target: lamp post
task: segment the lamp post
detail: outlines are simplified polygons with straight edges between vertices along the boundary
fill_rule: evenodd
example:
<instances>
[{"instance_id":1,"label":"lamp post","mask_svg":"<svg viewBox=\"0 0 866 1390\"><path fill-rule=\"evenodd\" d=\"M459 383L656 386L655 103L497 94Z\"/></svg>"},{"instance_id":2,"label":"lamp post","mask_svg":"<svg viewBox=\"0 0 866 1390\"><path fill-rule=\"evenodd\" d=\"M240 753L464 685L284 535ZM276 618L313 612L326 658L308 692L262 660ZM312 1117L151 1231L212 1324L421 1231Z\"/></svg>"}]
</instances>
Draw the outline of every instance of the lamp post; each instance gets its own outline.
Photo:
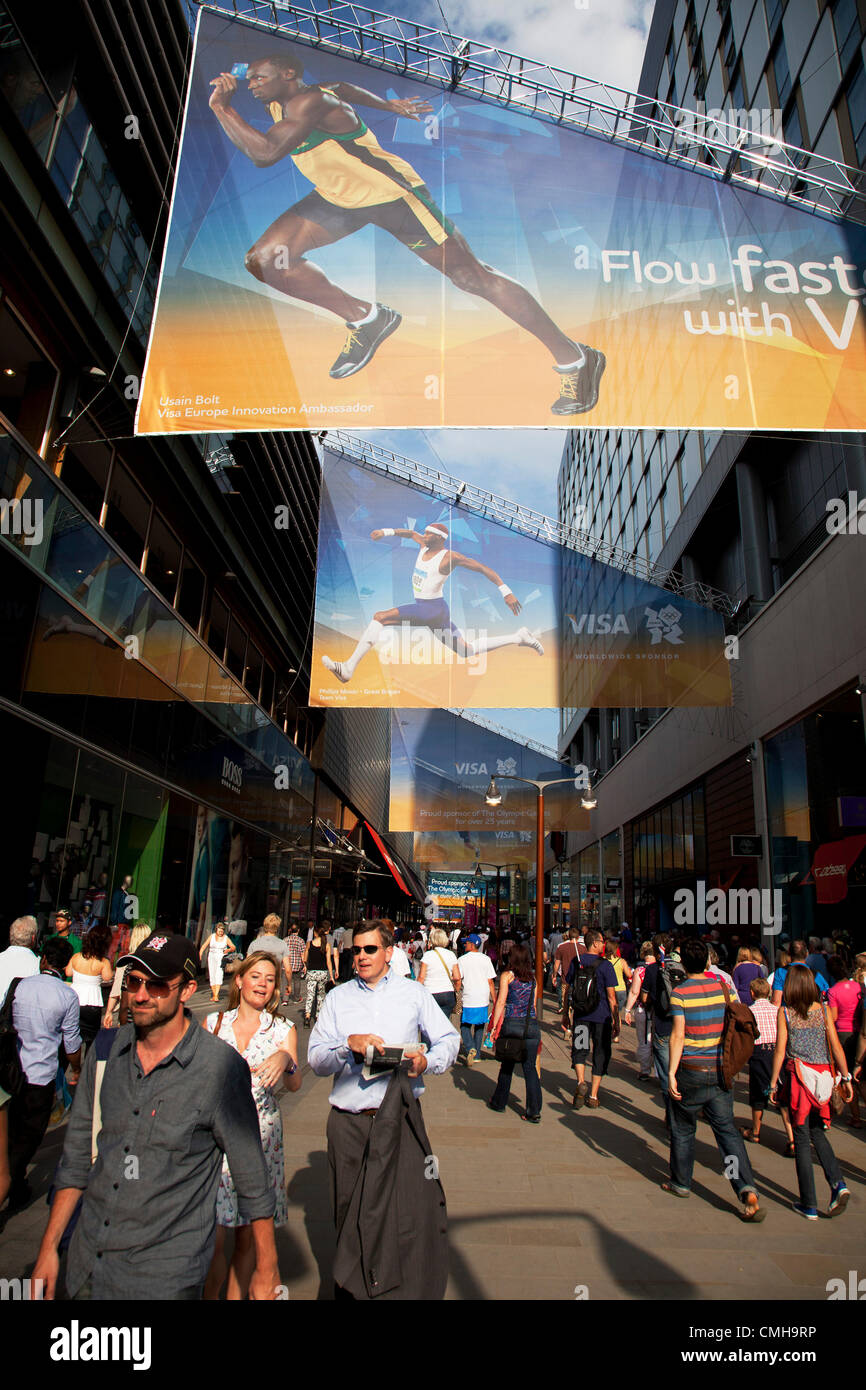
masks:
<instances>
[{"instance_id":1,"label":"lamp post","mask_svg":"<svg viewBox=\"0 0 866 1390\"><path fill-rule=\"evenodd\" d=\"M536 837L536 1008L540 1023L543 1009L544 887L544 791L551 786L571 782L576 786L577 780L575 776L555 779L528 779L510 775L501 775L498 780L512 780L535 787L537 800ZM487 805L495 807L501 804L502 797L496 784L496 779L492 776L485 797ZM583 793L581 804L584 809L593 809L597 804L589 784Z\"/></svg>"}]
</instances>

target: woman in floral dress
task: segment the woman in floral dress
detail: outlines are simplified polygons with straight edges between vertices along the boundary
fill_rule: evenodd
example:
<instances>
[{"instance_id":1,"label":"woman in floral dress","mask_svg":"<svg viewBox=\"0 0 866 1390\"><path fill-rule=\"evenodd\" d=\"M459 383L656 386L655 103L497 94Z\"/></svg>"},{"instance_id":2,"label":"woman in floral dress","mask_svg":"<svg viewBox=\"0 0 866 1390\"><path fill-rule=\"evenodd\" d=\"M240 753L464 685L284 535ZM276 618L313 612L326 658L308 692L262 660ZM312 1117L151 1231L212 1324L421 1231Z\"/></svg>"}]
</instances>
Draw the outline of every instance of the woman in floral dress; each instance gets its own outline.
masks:
<instances>
[{"instance_id":1,"label":"woman in floral dress","mask_svg":"<svg viewBox=\"0 0 866 1390\"><path fill-rule=\"evenodd\" d=\"M258 952L246 959L232 980L228 1011L208 1015L205 1026L238 1052L248 1062L252 1075L252 1091L258 1114L263 1151L276 1198L275 1227L285 1223L288 1217L281 1116L276 1092L282 1078L288 1091L298 1091L302 1078L298 1067L297 1032L293 1024L276 1016L280 1001L279 967L270 953ZM225 1157L217 1197L217 1234L214 1255L204 1291L204 1299L217 1299L227 1272L225 1248L227 1228L235 1229L235 1245L228 1271L227 1300L246 1300L255 1260L251 1226L241 1222L236 1191Z\"/></svg>"}]
</instances>

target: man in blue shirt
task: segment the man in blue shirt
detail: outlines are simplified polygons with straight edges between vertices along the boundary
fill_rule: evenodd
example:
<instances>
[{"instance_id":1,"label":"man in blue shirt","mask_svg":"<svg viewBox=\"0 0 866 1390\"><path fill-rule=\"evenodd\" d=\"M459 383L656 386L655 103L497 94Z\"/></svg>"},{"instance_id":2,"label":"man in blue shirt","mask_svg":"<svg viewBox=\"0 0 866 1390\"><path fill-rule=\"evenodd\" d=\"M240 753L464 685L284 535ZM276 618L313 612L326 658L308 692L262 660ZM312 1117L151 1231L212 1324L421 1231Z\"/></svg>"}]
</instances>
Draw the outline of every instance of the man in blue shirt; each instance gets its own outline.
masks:
<instances>
[{"instance_id":1,"label":"man in blue shirt","mask_svg":"<svg viewBox=\"0 0 866 1390\"><path fill-rule=\"evenodd\" d=\"M381 1127L375 1123L388 1095L388 1110L393 1108L394 1091L389 1091L391 1070L365 1080L362 1071L368 1047L383 1055L386 1046L416 1049L420 1038L427 1042L428 1051L414 1050L406 1074L410 1082L404 1094L415 1107L406 1114L414 1135L426 1137L416 1101L424 1091L422 1073L444 1073L456 1061L461 1037L425 987L390 970L394 936L388 923L376 921L356 927L351 947L357 977L329 992L309 1039L308 1060L314 1074L333 1075L327 1136L338 1244L335 1271L338 1297L351 1286L351 1297L385 1296L393 1290L379 1288L378 1271L364 1263L363 1282L340 1255L355 1240L350 1225L366 1218L356 1210L359 1192L364 1190L363 1175L376 1169L397 1172L394 1202L384 1204L396 1221L394 1240L389 1241L378 1262L382 1269L404 1262L401 1298L411 1296L408 1269L414 1263L413 1277L427 1265L436 1265L444 1225L437 1212L445 1203L438 1184L425 1179L438 1176L438 1171L424 1171L434 1157L424 1143L403 1142L404 1129L390 1124ZM436 1200L435 1227L426 1226L428 1199ZM436 1243L432 1253L424 1247L427 1235ZM377 1233L371 1232L366 1248L377 1244ZM395 1146L396 1152L382 1152L382 1143ZM374 1223L382 1213L372 1212Z\"/></svg>"},{"instance_id":2,"label":"man in blue shirt","mask_svg":"<svg viewBox=\"0 0 866 1390\"><path fill-rule=\"evenodd\" d=\"M611 1058L612 1042L619 1036L620 1028L618 1007L616 1001L616 975L612 965L604 957L605 944L603 932L591 927L584 935L585 952L572 961L566 976L566 985L571 987L567 1004L572 1013L572 1060L578 1084L572 1105L577 1109L585 1104L592 1109L600 1107L599 1090L602 1077L606 1075ZM572 1007L576 967L595 972L598 1002L591 1012L575 1016ZM591 1055L592 1059L592 1077L591 1090L584 1078L585 1066Z\"/></svg>"},{"instance_id":3,"label":"man in blue shirt","mask_svg":"<svg viewBox=\"0 0 866 1390\"><path fill-rule=\"evenodd\" d=\"M780 967L775 970L773 978L773 985L772 1004L779 1006L782 1002L784 984L787 973L787 968ZM791 964L801 964L808 965L808 949L805 941L799 939L794 941L791 946ZM821 970L812 970L819 992L823 995L830 989L830 983Z\"/></svg>"}]
</instances>

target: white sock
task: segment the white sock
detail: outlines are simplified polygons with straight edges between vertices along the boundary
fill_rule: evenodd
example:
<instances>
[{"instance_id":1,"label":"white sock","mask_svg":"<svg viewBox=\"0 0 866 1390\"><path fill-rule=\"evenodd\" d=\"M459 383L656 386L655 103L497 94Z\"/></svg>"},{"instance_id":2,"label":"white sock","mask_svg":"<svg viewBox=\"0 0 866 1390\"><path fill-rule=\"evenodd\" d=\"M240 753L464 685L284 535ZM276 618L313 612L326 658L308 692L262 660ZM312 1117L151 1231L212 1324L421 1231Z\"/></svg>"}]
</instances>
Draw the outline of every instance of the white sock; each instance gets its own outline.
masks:
<instances>
[{"instance_id":1,"label":"white sock","mask_svg":"<svg viewBox=\"0 0 866 1390\"><path fill-rule=\"evenodd\" d=\"M474 645L474 654L477 655L511 645L520 645L520 636L516 634L504 636L490 637L485 634L480 636Z\"/></svg>"},{"instance_id":2,"label":"white sock","mask_svg":"<svg viewBox=\"0 0 866 1390\"><path fill-rule=\"evenodd\" d=\"M341 664L344 674L353 675L356 668L362 658L374 648L384 631L384 625L374 619L365 630L355 650L349 659Z\"/></svg>"},{"instance_id":3,"label":"white sock","mask_svg":"<svg viewBox=\"0 0 866 1390\"><path fill-rule=\"evenodd\" d=\"M586 360L586 356L582 353L579 359L571 363L565 364L555 364L556 370L564 373L570 371L577 370L585 364Z\"/></svg>"},{"instance_id":4,"label":"white sock","mask_svg":"<svg viewBox=\"0 0 866 1390\"><path fill-rule=\"evenodd\" d=\"M351 327L355 328L363 326L373 321L376 317L378 313L378 306L373 304L370 311L366 317L358 321L348 321Z\"/></svg>"}]
</instances>

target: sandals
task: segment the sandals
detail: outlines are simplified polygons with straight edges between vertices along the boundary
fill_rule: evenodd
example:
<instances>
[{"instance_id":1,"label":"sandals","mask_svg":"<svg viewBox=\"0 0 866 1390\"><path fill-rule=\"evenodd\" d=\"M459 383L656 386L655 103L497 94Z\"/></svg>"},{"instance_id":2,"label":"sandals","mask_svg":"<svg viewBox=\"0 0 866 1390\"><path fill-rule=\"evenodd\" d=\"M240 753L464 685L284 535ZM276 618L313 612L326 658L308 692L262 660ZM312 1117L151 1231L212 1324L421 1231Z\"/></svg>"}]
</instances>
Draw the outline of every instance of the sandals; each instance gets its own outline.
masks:
<instances>
[{"instance_id":1,"label":"sandals","mask_svg":"<svg viewBox=\"0 0 866 1390\"><path fill-rule=\"evenodd\" d=\"M745 1128L741 1128L740 1132L744 1140L747 1142L755 1144L760 1144L760 1137L754 1133L754 1130L750 1127Z\"/></svg>"},{"instance_id":2,"label":"sandals","mask_svg":"<svg viewBox=\"0 0 866 1390\"><path fill-rule=\"evenodd\" d=\"M600 1108L600 1100L596 1097L588 1096L585 1103L587 1108Z\"/></svg>"}]
</instances>

